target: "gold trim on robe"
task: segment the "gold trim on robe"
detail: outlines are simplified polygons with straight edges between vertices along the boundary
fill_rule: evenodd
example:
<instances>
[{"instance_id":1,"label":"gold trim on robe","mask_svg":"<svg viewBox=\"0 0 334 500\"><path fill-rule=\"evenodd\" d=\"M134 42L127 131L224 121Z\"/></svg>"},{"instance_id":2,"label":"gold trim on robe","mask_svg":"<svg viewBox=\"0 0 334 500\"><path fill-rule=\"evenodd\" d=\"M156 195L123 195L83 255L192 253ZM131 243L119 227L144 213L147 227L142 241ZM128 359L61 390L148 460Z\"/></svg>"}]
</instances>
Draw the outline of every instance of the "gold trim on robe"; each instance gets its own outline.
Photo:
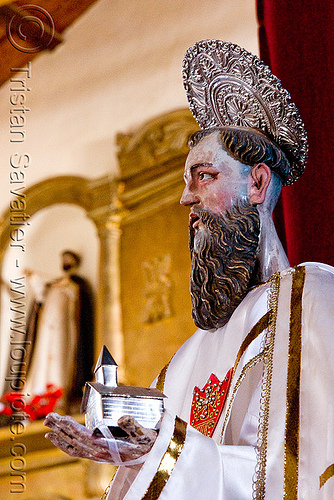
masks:
<instances>
[{"instance_id":1,"label":"gold trim on robe","mask_svg":"<svg viewBox=\"0 0 334 500\"><path fill-rule=\"evenodd\" d=\"M180 455L183 449L186 436L187 423L176 416L175 420L174 431L168 447L161 461L157 471L150 484L145 494L142 498L142 500L154 500L158 499L171 474Z\"/></svg>"},{"instance_id":2,"label":"gold trim on robe","mask_svg":"<svg viewBox=\"0 0 334 500\"><path fill-rule=\"evenodd\" d=\"M262 354L264 366L262 392L260 406L258 441L258 453L256 471L256 479L253 486L254 490L254 497L258 500L264 500L266 488L267 464L268 431L269 425L269 405L271 393L271 388L273 368L273 361L278 309L278 304L280 293L281 277L280 273L276 273L270 278L271 285L269 299L269 322L268 331L265 339L263 352Z\"/></svg>"},{"instance_id":3,"label":"gold trim on robe","mask_svg":"<svg viewBox=\"0 0 334 500\"><path fill-rule=\"evenodd\" d=\"M301 360L302 338L301 334L302 326L302 299L305 280L305 267L296 267L292 279L290 321L287 384L287 406L285 430L284 455L284 500L297 500L298 488L299 437L300 399L300 376Z\"/></svg>"},{"instance_id":4,"label":"gold trim on robe","mask_svg":"<svg viewBox=\"0 0 334 500\"><path fill-rule=\"evenodd\" d=\"M322 473L319 479L320 483L319 489L321 489L327 481L328 480L332 477L334 476L334 464L333 464L326 468L326 469L323 474Z\"/></svg>"},{"instance_id":5,"label":"gold trim on robe","mask_svg":"<svg viewBox=\"0 0 334 500\"><path fill-rule=\"evenodd\" d=\"M159 391L163 392L164 388L165 381L167 370L170 364L171 360L164 366L164 367L159 374L156 385L156 389L161 390Z\"/></svg>"}]
</instances>

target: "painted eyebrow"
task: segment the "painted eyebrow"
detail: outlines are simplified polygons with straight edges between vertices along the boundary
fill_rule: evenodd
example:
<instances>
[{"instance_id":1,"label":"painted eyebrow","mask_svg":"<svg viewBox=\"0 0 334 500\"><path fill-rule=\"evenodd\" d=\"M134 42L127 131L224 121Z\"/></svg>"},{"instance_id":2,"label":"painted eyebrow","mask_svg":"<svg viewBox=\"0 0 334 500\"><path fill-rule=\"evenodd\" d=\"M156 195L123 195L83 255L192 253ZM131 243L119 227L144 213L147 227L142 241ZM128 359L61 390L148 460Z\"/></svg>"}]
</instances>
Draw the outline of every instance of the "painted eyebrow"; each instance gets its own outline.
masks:
<instances>
[{"instance_id":1,"label":"painted eyebrow","mask_svg":"<svg viewBox=\"0 0 334 500\"><path fill-rule=\"evenodd\" d=\"M194 170L200 168L209 168L213 166L213 164L211 163L197 163L199 164L195 164L191 166L189 170L192 172Z\"/></svg>"}]
</instances>

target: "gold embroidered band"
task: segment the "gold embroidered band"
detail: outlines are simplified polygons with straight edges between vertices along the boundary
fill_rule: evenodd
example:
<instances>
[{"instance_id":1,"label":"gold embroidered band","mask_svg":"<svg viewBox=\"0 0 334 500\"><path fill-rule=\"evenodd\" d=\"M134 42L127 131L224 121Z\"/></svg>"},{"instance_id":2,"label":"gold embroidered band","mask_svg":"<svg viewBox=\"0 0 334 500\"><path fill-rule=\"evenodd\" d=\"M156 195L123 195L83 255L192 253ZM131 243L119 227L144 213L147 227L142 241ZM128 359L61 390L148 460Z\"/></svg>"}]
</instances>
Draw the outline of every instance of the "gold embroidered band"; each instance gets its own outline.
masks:
<instances>
[{"instance_id":1,"label":"gold embroidered band","mask_svg":"<svg viewBox=\"0 0 334 500\"><path fill-rule=\"evenodd\" d=\"M333 464L326 468L326 469L319 479L320 481L320 485L319 489L321 489L327 481L329 479L334 476L334 464Z\"/></svg>"},{"instance_id":2,"label":"gold embroidered band","mask_svg":"<svg viewBox=\"0 0 334 500\"><path fill-rule=\"evenodd\" d=\"M167 371L168 368L171 361L172 360L170 360L161 371L158 377L156 385L156 389L161 390L159 391L163 392L164 388L165 379Z\"/></svg>"},{"instance_id":3,"label":"gold embroidered band","mask_svg":"<svg viewBox=\"0 0 334 500\"><path fill-rule=\"evenodd\" d=\"M302 340L301 336L302 320L302 298L305 279L305 267L296 267L292 279L291 303L290 308L290 320L289 341L288 362L287 385L287 408L285 428L284 459L284 500L297 500L298 488L299 436L300 398L300 371Z\"/></svg>"},{"instance_id":4,"label":"gold embroidered band","mask_svg":"<svg viewBox=\"0 0 334 500\"><path fill-rule=\"evenodd\" d=\"M253 340L255 340L269 325L270 312L268 311L265 315L261 317L259 321L255 324L251 330L247 335L241 345L238 352L233 369L233 373L235 373L238 364L242 356Z\"/></svg>"},{"instance_id":5,"label":"gold embroidered band","mask_svg":"<svg viewBox=\"0 0 334 500\"><path fill-rule=\"evenodd\" d=\"M268 329L263 348L261 353L263 357L263 372L262 389L260 403L259 424L257 446L258 451L255 478L253 485L253 496L258 500L264 500L266 496L267 453L268 443L269 414L271 395L273 368L273 361L275 344L278 309L278 305L280 294L281 276L278 271L270 279L269 310L269 322Z\"/></svg>"},{"instance_id":6,"label":"gold embroidered band","mask_svg":"<svg viewBox=\"0 0 334 500\"><path fill-rule=\"evenodd\" d=\"M187 424L176 415L173 435L166 451L161 461L157 471L150 484L142 500L154 500L158 499L171 474L180 455L183 449L186 436Z\"/></svg>"},{"instance_id":7,"label":"gold embroidered band","mask_svg":"<svg viewBox=\"0 0 334 500\"><path fill-rule=\"evenodd\" d=\"M232 377L231 384L239 362L242 356L250 344L254 340L268 327L270 323L271 311L269 310L265 315L261 317L258 321L252 328L245 338L238 351L234 365L232 373ZM234 399L234 397L246 372L258 359L259 355L257 355L248 362L243 369L239 378L234 387L233 393L229 399L229 405L225 415L225 417L221 433L220 444L222 443L223 436L232 406Z\"/></svg>"}]
</instances>

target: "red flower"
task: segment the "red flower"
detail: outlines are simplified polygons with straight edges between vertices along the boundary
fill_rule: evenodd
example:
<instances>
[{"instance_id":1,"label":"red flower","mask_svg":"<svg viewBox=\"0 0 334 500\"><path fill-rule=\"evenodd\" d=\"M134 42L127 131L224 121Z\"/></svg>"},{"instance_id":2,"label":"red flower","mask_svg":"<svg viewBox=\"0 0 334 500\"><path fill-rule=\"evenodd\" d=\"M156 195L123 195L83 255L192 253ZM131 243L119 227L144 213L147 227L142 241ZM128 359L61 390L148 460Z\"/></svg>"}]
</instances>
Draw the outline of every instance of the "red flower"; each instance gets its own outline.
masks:
<instances>
[{"instance_id":1,"label":"red flower","mask_svg":"<svg viewBox=\"0 0 334 500\"><path fill-rule=\"evenodd\" d=\"M63 394L63 390L54 386L53 384L47 384L46 392L41 395L34 395L31 401L22 408L32 421L44 418L49 413L53 411L56 404ZM10 417L14 412L12 408L15 407L15 401L19 399L22 400L22 393L16 392L7 392L0 400L5 406L0 412L0 413Z\"/></svg>"}]
</instances>

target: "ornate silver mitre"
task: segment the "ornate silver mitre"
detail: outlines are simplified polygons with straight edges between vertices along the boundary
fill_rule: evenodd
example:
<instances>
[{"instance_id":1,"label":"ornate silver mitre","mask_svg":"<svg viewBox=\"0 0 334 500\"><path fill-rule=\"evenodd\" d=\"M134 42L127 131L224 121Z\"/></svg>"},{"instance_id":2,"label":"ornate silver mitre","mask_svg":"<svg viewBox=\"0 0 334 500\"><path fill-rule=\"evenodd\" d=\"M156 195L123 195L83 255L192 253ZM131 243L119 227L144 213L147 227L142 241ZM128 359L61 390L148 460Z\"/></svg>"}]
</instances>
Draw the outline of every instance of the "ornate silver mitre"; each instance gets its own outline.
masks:
<instances>
[{"instance_id":1,"label":"ornate silver mitre","mask_svg":"<svg viewBox=\"0 0 334 500\"><path fill-rule=\"evenodd\" d=\"M248 128L260 130L270 139L280 147L287 157L291 166L289 173L283 180L284 185L292 184L304 171L308 150L307 135L299 113L294 103L290 102L290 95L282 86L279 80L261 60L257 57L235 44L218 40L207 40L198 42L187 51L183 63L183 73L184 85L192 113L202 129L231 126L242 128Z\"/></svg>"}]
</instances>

